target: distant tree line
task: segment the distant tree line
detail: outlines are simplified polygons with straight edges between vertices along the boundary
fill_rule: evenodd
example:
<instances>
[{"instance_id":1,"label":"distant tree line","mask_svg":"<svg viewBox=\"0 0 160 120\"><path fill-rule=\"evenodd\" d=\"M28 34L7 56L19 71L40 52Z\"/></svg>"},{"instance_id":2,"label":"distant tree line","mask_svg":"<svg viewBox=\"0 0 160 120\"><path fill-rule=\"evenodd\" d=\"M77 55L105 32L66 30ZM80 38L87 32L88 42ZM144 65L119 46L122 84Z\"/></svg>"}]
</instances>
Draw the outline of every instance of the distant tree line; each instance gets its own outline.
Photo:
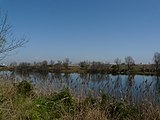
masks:
<instances>
[{"instance_id":1,"label":"distant tree line","mask_svg":"<svg viewBox=\"0 0 160 120\"><path fill-rule=\"evenodd\" d=\"M156 52L153 57L153 64L141 64L143 63L137 64L136 65L134 59L130 56L125 57L124 62L124 63L120 60L122 59L117 58L114 60L114 64L110 64L109 62L91 61L82 61L75 65L71 64L72 62L67 58L63 60L54 61L52 60L49 62L45 60L41 62L34 62L32 63L22 62L18 64L17 62L12 62L10 65L10 66L15 68L15 71L24 73L28 71L33 72L45 73L52 72L58 73L65 72L75 72L94 73L101 73L124 74L130 74L130 73L134 74L139 73L144 74L142 73L155 74L160 74L160 53Z\"/></svg>"},{"instance_id":2,"label":"distant tree line","mask_svg":"<svg viewBox=\"0 0 160 120\"><path fill-rule=\"evenodd\" d=\"M34 72L42 73L55 72L62 72L62 70L68 70L69 68L70 63L71 65L71 60L70 62L69 58L64 59L63 61L57 60L59 61L55 62L52 60L49 62L46 60L45 60L41 62L36 62L30 63L26 62L22 62L18 64L17 62L13 62L9 65L12 67L14 67L14 70L19 73Z\"/></svg>"}]
</instances>

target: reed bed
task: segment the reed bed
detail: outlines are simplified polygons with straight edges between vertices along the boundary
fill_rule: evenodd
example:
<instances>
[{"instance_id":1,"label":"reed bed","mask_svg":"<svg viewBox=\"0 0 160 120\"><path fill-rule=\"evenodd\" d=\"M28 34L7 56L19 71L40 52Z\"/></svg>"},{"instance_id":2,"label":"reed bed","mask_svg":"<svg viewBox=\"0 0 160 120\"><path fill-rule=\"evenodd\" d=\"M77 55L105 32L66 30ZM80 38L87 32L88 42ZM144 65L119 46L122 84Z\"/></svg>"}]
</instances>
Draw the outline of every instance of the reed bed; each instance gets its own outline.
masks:
<instances>
[{"instance_id":1,"label":"reed bed","mask_svg":"<svg viewBox=\"0 0 160 120\"><path fill-rule=\"evenodd\" d=\"M124 99L117 100L112 96L106 93L102 93L101 96L97 97L91 95L89 96L83 96L77 97L72 94L71 90L67 89L64 89L58 92L50 89L50 92L45 92L33 85L29 82L24 80L16 83L3 77L0 80L0 119L3 120L52 120L56 119L65 120L127 120L136 120L134 119L140 120L144 119L145 120L160 120L160 109L158 105L155 105L147 99L138 103L139 104L134 104L133 101L129 101L129 99Z\"/></svg>"}]
</instances>

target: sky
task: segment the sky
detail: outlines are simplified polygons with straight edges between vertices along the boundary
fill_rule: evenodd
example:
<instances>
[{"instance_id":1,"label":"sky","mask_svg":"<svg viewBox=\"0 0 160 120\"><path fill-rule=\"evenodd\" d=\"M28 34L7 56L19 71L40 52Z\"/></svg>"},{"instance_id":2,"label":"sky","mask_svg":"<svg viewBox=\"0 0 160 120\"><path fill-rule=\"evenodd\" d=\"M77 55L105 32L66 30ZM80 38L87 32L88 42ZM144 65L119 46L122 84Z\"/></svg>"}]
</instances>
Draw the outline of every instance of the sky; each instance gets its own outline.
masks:
<instances>
[{"instance_id":1,"label":"sky","mask_svg":"<svg viewBox=\"0 0 160 120\"><path fill-rule=\"evenodd\" d=\"M1 11L8 13L8 22L12 25L12 29L14 36L18 39L25 36L29 41L25 46L14 51L3 62L22 61L27 61L29 62L47 60L62 60L68 57L72 62L77 62L85 60L96 61L107 61L112 63L114 59L118 57L123 61L126 56L132 56L136 63L145 63L152 62L152 59L155 52L160 52L160 0L0 0L0 5Z\"/></svg>"}]
</instances>

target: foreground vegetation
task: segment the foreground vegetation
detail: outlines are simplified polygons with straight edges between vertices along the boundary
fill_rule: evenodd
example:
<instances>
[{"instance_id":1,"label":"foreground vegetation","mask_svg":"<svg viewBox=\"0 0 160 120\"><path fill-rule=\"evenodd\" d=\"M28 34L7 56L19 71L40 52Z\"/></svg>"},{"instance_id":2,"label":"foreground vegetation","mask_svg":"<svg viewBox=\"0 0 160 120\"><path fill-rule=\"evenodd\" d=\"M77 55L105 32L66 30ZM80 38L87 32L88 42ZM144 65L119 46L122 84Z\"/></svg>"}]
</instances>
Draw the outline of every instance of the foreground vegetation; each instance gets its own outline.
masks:
<instances>
[{"instance_id":1,"label":"foreground vegetation","mask_svg":"<svg viewBox=\"0 0 160 120\"><path fill-rule=\"evenodd\" d=\"M76 98L70 93L69 89L64 89L60 92L53 91L50 93L46 93L41 91L26 81L21 82L16 84L6 80L0 80L0 119L15 120L50 120L54 119L77 120L114 120L112 119L121 120L128 119L133 120L137 119L138 120L144 119L145 120L151 120L160 119L160 110L158 106L157 107L153 105L148 101L145 101L137 105L126 100L125 99L117 100L107 94L102 94L101 97L95 98L92 96Z\"/></svg>"}]
</instances>

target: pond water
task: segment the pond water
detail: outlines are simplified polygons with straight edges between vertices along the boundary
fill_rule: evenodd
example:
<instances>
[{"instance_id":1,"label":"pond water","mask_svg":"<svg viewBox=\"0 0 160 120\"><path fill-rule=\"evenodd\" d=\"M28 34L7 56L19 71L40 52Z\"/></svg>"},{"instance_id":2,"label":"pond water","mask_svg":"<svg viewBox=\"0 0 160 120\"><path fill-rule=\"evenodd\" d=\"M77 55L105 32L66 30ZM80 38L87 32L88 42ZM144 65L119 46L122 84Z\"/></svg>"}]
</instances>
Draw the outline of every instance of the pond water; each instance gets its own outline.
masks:
<instances>
[{"instance_id":1,"label":"pond water","mask_svg":"<svg viewBox=\"0 0 160 120\"><path fill-rule=\"evenodd\" d=\"M138 75L132 76L134 75L121 75L101 74L80 74L76 73L70 74L65 74L49 73L45 74L33 73L23 75L17 74L13 72L1 72L1 75L6 76L11 80L16 83L19 82L23 80L27 80L31 82L34 86L46 92L51 92L52 90L59 91L65 88L69 88L74 95L78 97L89 96L99 97L102 93L105 93L110 95L119 100L121 99L125 99L130 101L134 103L138 103L146 99L151 101L151 102L155 104L159 103L160 89L160 81L159 77L155 76L150 76Z\"/></svg>"}]
</instances>

